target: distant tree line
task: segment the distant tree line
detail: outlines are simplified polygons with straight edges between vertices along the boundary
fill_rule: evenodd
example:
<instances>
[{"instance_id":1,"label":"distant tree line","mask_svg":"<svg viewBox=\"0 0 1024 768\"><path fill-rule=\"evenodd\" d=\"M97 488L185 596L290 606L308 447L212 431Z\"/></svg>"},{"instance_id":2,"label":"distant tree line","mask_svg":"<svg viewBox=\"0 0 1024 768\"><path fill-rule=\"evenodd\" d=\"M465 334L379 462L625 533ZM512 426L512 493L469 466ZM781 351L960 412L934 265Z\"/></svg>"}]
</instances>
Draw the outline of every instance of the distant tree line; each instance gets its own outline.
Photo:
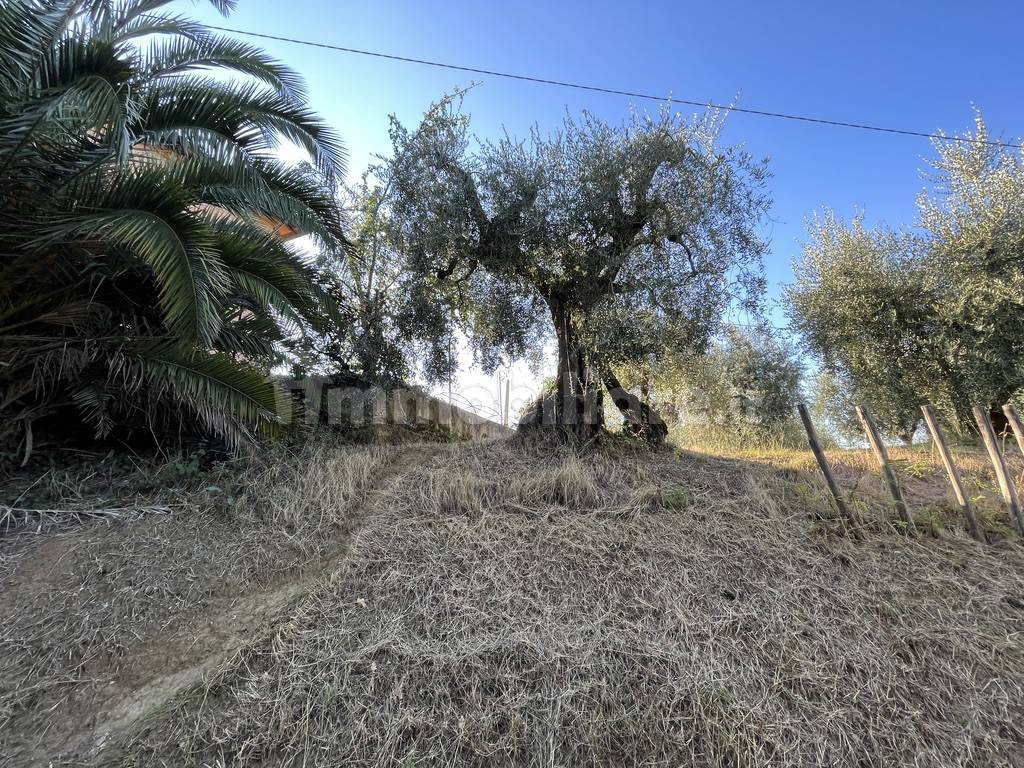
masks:
<instances>
[{"instance_id":1,"label":"distant tree line","mask_svg":"<svg viewBox=\"0 0 1024 768\"><path fill-rule=\"evenodd\" d=\"M794 345L784 340L767 324L751 326L726 326L703 351L685 350L671 355L656 365L643 363L626 368L622 375L623 384L640 391L643 397L650 397L671 427L678 441L695 444L717 442L739 445L798 445L804 440L795 415L797 404L803 399L804 366Z\"/></svg>"}]
</instances>

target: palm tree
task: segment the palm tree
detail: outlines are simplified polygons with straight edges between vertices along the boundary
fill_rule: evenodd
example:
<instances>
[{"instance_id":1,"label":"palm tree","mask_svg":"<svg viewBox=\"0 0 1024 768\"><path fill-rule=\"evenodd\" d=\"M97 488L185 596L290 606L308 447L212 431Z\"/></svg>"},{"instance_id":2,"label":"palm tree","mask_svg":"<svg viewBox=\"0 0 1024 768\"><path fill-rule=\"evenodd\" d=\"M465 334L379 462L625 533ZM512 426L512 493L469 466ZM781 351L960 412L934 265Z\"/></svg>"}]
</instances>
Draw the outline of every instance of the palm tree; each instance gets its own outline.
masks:
<instances>
[{"instance_id":1,"label":"palm tree","mask_svg":"<svg viewBox=\"0 0 1024 768\"><path fill-rule=\"evenodd\" d=\"M33 443L33 424L72 412L100 438L118 427L142 428L155 435L194 427L239 445L279 424L279 403L266 375L275 359L278 340L345 320L319 289L315 274L281 232L302 232L327 249L345 247L343 220L332 190L345 168L341 140L307 108L302 83L294 73L249 44L218 36L196 23L165 10L168 0L9 0L0 11L0 441L23 440L26 459ZM274 153L283 140L297 145L307 152L308 163L288 167ZM225 14L235 3L211 0Z\"/></svg>"}]
</instances>

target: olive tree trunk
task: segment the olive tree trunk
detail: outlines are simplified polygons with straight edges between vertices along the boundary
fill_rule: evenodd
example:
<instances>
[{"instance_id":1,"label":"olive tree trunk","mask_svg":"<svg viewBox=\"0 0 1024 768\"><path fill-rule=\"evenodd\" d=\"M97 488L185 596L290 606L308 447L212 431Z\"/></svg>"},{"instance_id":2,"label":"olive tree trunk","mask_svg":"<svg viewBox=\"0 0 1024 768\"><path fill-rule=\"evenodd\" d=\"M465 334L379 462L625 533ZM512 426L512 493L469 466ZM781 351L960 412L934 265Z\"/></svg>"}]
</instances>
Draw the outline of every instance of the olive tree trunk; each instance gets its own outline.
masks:
<instances>
[{"instance_id":1,"label":"olive tree trunk","mask_svg":"<svg viewBox=\"0 0 1024 768\"><path fill-rule=\"evenodd\" d=\"M627 432L656 444L662 443L668 430L661 418L646 404L623 388L614 374L608 371L601 377L588 365L584 348L580 345L570 312L563 301L549 297L547 300L555 330L557 342L558 362L554 392L546 393L529 408L520 421L520 429L551 428L567 436L579 439L588 439L600 433L604 427L603 392L606 388L623 415Z\"/></svg>"},{"instance_id":2,"label":"olive tree trunk","mask_svg":"<svg viewBox=\"0 0 1024 768\"><path fill-rule=\"evenodd\" d=\"M654 445L660 445L664 443L668 433L667 425L654 409L640 399L623 388L615 375L610 370L605 373L604 379L605 384L612 399L624 417L624 431L636 437L642 438Z\"/></svg>"}]
</instances>

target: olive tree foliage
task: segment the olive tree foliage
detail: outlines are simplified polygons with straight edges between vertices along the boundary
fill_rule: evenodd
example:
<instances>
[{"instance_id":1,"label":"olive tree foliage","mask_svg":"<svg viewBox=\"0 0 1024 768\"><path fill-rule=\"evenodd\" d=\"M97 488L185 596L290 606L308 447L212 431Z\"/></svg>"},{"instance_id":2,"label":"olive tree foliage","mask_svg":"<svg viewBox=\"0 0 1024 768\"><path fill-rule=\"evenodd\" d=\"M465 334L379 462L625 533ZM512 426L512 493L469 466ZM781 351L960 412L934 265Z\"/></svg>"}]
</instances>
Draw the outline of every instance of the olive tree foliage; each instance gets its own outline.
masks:
<instances>
[{"instance_id":1,"label":"olive tree foliage","mask_svg":"<svg viewBox=\"0 0 1024 768\"><path fill-rule=\"evenodd\" d=\"M802 261L796 265L796 283L786 290L791 324L801 333L809 348L820 358L826 376L820 379L822 404L831 404L829 418L846 437L858 429L852 410L857 403L867 405L888 434L909 443L920 420L919 404L937 373L933 340L937 330L925 291L927 261L920 238L883 229L868 230L859 217L848 226L828 212L813 224L810 242L806 245Z\"/></svg>"},{"instance_id":2,"label":"olive tree foliage","mask_svg":"<svg viewBox=\"0 0 1024 768\"><path fill-rule=\"evenodd\" d=\"M747 445L802 440L802 433L795 419L796 408L801 399L802 364L793 346L766 327L744 327L732 326L715 339L704 353L683 352L671 355L656 368L646 365L631 367L623 379L652 397L657 406L682 439L702 442L712 439Z\"/></svg>"},{"instance_id":3,"label":"olive tree foliage","mask_svg":"<svg viewBox=\"0 0 1024 768\"><path fill-rule=\"evenodd\" d=\"M395 197L393 209L415 275L456 310L485 364L522 356L552 331L558 345L557 396L524 417L526 423L549 423L578 437L591 434L602 425L601 391L607 386L631 426L652 436L657 416L619 385L615 369L634 360L661 360L669 350L702 349L719 326L723 311L732 304L754 305L763 288L761 260L765 247L757 228L769 204L763 189L767 169L740 149L719 146L720 114L687 120L666 108L655 116L635 114L623 125L613 126L589 114L565 120L561 129L547 136L535 128L525 141L506 135L496 141L474 140L458 99L445 98L429 110L415 131L392 121L393 158L389 167Z\"/></svg>"},{"instance_id":4,"label":"olive tree foliage","mask_svg":"<svg viewBox=\"0 0 1024 768\"><path fill-rule=\"evenodd\" d=\"M315 265L329 296L347 313L350 323L334 325L324 333L307 334L295 344L296 374L311 372L330 375L355 374L366 381L387 387L406 382L416 372L431 383L451 377L456 367L450 342L454 332L451 309L442 297L433 296L409 266L408 250L399 229L394 226L391 208L390 182L376 175L387 169L370 167L358 182L341 189L341 203L349 224L347 247L321 251Z\"/></svg>"},{"instance_id":5,"label":"olive tree foliage","mask_svg":"<svg viewBox=\"0 0 1024 768\"><path fill-rule=\"evenodd\" d=\"M856 406L863 403L871 407L876 404L864 397L858 397L856 389L842 373L820 367L809 383L809 395L811 410L819 436L843 445L863 444L865 437L862 425L856 412ZM887 432L890 437L898 439L907 444L911 443L917 428L909 418L906 426L888 427ZM909 409L907 413L913 415Z\"/></svg>"},{"instance_id":6,"label":"olive tree foliage","mask_svg":"<svg viewBox=\"0 0 1024 768\"><path fill-rule=\"evenodd\" d=\"M920 422L920 404L931 401L955 430L963 434L972 430L971 405L988 405L999 427L1004 423L999 408L1024 386L1024 166L1020 155L1007 148L982 143L991 137L979 115L972 142L936 142L937 157L927 175L929 186L918 198L918 228L906 231L867 227L860 216L848 224L829 211L813 223L803 257L795 266L796 282L785 291L790 319L829 374L832 386L846 389L842 402L868 404L889 435L910 441Z\"/></svg>"},{"instance_id":7,"label":"olive tree foliage","mask_svg":"<svg viewBox=\"0 0 1024 768\"><path fill-rule=\"evenodd\" d=\"M728 405L716 411L706 413L712 420L726 424L736 424L756 434L781 432L792 424L801 395L802 366L790 345L765 330L753 331L734 328L730 330L725 342L715 347L705 365L718 372L728 394ZM700 405L698 400L690 406L696 410Z\"/></svg>"}]
</instances>

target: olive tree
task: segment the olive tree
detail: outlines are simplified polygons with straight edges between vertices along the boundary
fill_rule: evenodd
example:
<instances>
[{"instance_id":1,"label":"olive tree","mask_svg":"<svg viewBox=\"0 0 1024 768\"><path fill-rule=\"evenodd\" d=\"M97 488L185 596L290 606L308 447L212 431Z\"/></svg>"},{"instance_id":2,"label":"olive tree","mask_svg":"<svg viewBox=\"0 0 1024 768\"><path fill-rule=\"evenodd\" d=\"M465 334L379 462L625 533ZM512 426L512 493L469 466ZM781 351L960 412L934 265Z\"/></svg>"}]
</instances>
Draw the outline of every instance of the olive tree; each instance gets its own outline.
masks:
<instances>
[{"instance_id":1,"label":"olive tree","mask_svg":"<svg viewBox=\"0 0 1024 768\"><path fill-rule=\"evenodd\" d=\"M845 412L830 415L834 422L859 429L851 405L868 405L888 434L909 443L921 419L919 404L938 374L935 344L937 328L932 308L935 297L928 295L925 252L919 237L882 229L869 230L860 217L847 225L830 212L815 220L802 260L795 265L795 283L785 289L791 323L828 372L829 401Z\"/></svg>"},{"instance_id":2,"label":"olive tree","mask_svg":"<svg viewBox=\"0 0 1024 768\"><path fill-rule=\"evenodd\" d=\"M393 208L415 273L455 308L488 363L497 352L516 357L548 330L557 340L557 396L538 403L520 424L545 424L584 438L602 426L601 390L608 388L631 428L657 440L665 427L647 405L620 387L615 367L638 359L657 360L671 350L705 347L730 304L753 304L764 287L760 261L766 247L757 230L769 203L763 189L767 168L739 148L719 146L721 116L715 112L689 121L665 108L656 117L637 114L617 127L586 113L577 119L567 117L560 130L548 135L535 128L527 139L475 140L457 99L446 98L431 108L415 131L392 121L393 158L388 169L395 196Z\"/></svg>"},{"instance_id":3,"label":"olive tree","mask_svg":"<svg viewBox=\"0 0 1024 768\"><path fill-rule=\"evenodd\" d=\"M1006 423L999 407L1024 387L1024 165L1018 152L989 143L990 136L980 116L968 142L936 141L937 156L928 175L929 186L918 199L918 227L903 232L865 226L861 217L847 225L831 212L816 220L802 259L795 265L796 282L785 291L790 319L835 381L848 390L845 400L870 405L889 434L910 441L920 421L919 404L932 401L958 433L972 431L971 405L988 405L998 428Z\"/></svg>"},{"instance_id":4,"label":"olive tree","mask_svg":"<svg viewBox=\"0 0 1024 768\"><path fill-rule=\"evenodd\" d=\"M800 432L795 419L797 405L801 399L802 364L793 346L766 326L743 327L732 326L714 340L704 354L695 354L691 351L670 355L655 368L644 364L627 367L623 380L629 384L636 383L642 392L649 393L669 421L677 423L681 434L691 434L697 439L722 438L750 443L778 442Z\"/></svg>"},{"instance_id":5,"label":"olive tree","mask_svg":"<svg viewBox=\"0 0 1024 768\"><path fill-rule=\"evenodd\" d=\"M409 267L409 257L399 229L394 226L389 183L375 176L380 169L371 166L357 183L344 186L340 192L348 226L346 247L320 251L315 267L328 295L344 310L351 321L297 339L293 351L299 362L295 372L300 375L313 371L328 375L359 375L364 381L390 387L405 382L416 372L431 383L451 377L456 365L448 349L453 330L451 309L424 284Z\"/></svg>"}]
</instances>

